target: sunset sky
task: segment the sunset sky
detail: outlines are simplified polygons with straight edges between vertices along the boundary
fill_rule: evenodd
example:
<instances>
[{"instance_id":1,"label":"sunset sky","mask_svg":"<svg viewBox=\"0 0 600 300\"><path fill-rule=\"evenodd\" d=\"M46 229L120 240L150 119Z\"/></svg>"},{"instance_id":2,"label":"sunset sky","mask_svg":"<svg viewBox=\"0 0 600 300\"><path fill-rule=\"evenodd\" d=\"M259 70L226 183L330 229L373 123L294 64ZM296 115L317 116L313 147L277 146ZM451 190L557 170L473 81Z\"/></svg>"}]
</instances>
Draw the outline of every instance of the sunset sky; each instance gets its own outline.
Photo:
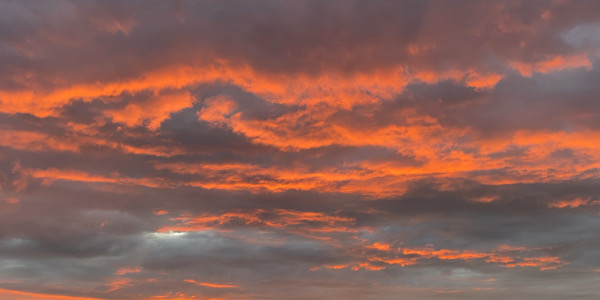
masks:
<instances>
[{"instance_id":1,"label":"sunset sky","mask_svg":"<svg viewBox=\"0 0 600 300\"><path fill-rule=\"evenodd\" d=\"M600 299L600 0L447 1L299 0L265 1L0 1L0 300L156 299Z\"/></svg>"}]
</instances>

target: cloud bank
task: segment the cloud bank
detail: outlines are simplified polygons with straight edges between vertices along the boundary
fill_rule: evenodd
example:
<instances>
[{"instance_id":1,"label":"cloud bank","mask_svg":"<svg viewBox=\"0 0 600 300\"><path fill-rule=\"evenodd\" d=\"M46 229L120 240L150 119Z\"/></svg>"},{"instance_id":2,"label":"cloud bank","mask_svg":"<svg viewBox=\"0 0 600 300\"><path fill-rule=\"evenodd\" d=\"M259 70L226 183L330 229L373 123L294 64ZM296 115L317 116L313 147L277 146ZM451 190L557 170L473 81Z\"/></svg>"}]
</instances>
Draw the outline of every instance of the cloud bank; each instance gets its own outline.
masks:
<instances>
[{"instance_id":1,"label":"cloud bank","mask_svg":"<svg viewBox=\"0 0 600 300\"><path fill-rule=\"evenodd\" d=\"M127 1L3 1L0 8L0 299L398 299L597 299L600 276L600 106L596 97L600 92L600 2L594 1L416 1Z\"/></svg>"}]
</instances>

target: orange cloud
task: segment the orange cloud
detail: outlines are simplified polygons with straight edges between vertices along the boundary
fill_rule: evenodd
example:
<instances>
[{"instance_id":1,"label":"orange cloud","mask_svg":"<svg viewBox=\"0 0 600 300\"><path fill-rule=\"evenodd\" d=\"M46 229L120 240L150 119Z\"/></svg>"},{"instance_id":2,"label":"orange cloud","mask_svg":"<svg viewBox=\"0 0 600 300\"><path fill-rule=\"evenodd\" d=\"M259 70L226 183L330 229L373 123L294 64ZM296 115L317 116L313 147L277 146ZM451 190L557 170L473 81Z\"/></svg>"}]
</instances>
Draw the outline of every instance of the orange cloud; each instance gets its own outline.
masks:
<instances>
[{"instance_id":1,"label":"orange cloud","mask_svg":"<svg viewBox=\"0 0 600 300\"><path fill-rule=\"evenodd\" d=\"M209 189L263 191L280 192L288 190L311 190L323 192L355 193L375 197L397 196L403 194L410 183L421 178L435 178L441 182L455 178L468 178L486 184L504 184L566 180L575 178L600 176L600 154L594 150L599 148L600 133L592 131L564 133L518 131L507 140L490 142L466 141L465 148L480 150L467 152L456 150L448 152L442 150L447 140L458 139L466 134L460 131L450 132L443 138L430 130L439 131L438 126L397 128L388 132L356 133L338 126L328 127L339 132L334 136L347 136L346 140L357 146L375 145L396 148L399 153L412 153L419 164L400 164L394 161L358 161L340 166L317 169L298 163L286 167L264 166L254 164L233 162L196 164L184 163L153 163L156 169L195 176L189 179L175 181L171 178L127 178L114 173L109 176L88 174L80 171L54 169L31 171L31 176L45 179L49 184L53 179L87 182L99 182L162 188L189 186ZM42 150L47 148L60 150L79 151L80 145L66 140L56 144L43 134L4 131L5 141L10 147ZM103 142L108 145L128 152L166 156L177 154L178 149L163 149L137 148ZM491 156L504 148L517 146L528 150L517 157L502 158ZM579 159L576 164L566 159L549 158L553 152L569 148ZM295 138L291 137L280 146L286 147ZM491 202L492 198L481 198L472 201ZM337 142L320 139L328 144ZM402 135L403 141L394 143ZM8 142L14 139L21 142Z\"/></svg>"},{"instance_id":2,"label":"orange cloud","mask_svg":"<svg viewBox=\"0 0 600 300\"><path fill-rule=\"evenodd\" d=\"M103 137L98 131L97 126L88 126L80 124L68 123L65 129L69 132L69 136L54 136L44 133L33 131L29 131L5 129L0 129L0 146L19 150L35 152L46 151L69 152L74 152L78 153L82 151L81 149L90 146L99 147L104 147L122 152L143 155L151 155L159 157L168 157L185 153L183 150L176 146L155 145L141 146L136 146L119 143L110 140L110 137Z\"/></svg>"},{"instance_id":3,"label":"orange cloud","mask_svg":"<svg viewBox=\"0 0 600 300\"><path fill-rule=\"evenodd\" d=\"M0 299L23 300L46 300L50 299L61 300L99 300L99 298L84 297L76 296L70 296L51 294L27 292L5 289L0 289Z\"/></svg>"},{"instance_id":4,"label":"orange cloud","mask_svg":"<svg viewBox=\"0 0 600 300\"><path fill-rule=\"evenodd\" d=\"M193 102L192 96L186 91L169 91L150 97L147 101L141 102L133 102L128 104L125 108L118 110L106 111L105 115L109 117L115 122L125 123L128 126L142 125L146 124L149 129L156 130L164 120L169 118L170 114L192 106Z\"/></svg>"},{"instance_id":5,"label":"orange cloud","mask_svg":"<svg viewBox=\"0 0 600 300\"><path fill-rule=\"evenodd\" d=\"M65 139L48 136L50 135L37 132L1 129L0 132L0 146L21 150L30 151L57 151L61 152L65 151L78 152L80 146Z\"/></svg>"},{"instance_id":6,"label":"orange cloud","mask_svg":"<svg viewBox=\"0 0 600 300\"><path fill-rule=\"evenodd\" d=\"M132 266L134 267L123 267L117 270L115 274L119 275L123 275L133 273L140 273L141 271L141 267L137 266Z\"/></svg>"},{"instance_id":7,"label":"orange cloud","mask_svg":"<svg viewBox=\"0 0 600 300\"><path fill-rule=\"evenodd\" d=\"M378 271L384 269L386 267L373 265L367 262L360 262L362 263L355 264L351 266L351 269L355 271L362 269L373 271Z\"/></svg>"},{"instance_id":8,"label":"orange cloud","mask_svg":"<svg viewBox=\"0 0 600 300\"><path fill-rule=\"evenodd\" d=\"M371 261L377 261L382 262L386 264L393 265L399 265L403 267L406 266L413 265L417 263L417 259L415 258L390 258L378 257L374 256L367 258ZM386 267L381 267L384 268Z\"/></svg>"},{"instance_id":9,"label":"orange cloud","mask_svg":"<svg viewBox=\"0 0 600 300\"><path fill-rule=\"evenodd\" d=\"M517 266L522 267L537 267L541 270L550 270L555 269L560 266L566 264L557 257L525 257L522 261L514 263L510 263L505 265L507 267L513 267Z\"/></svg>"},{"instance_id":10,"label":"orange cloud","mask_svg":"<svg viewBox=\"0 0 600 300\"><path fill-rule=\"evenodd\" d=\"M573 208L581 206L586 205L590 202L590 199L578 198L574 198L576 199L553 202L548 204L548 207L555 208Z\"/></svg>"},{"instance_id":11,"label":"orange cloud","mask_svg":"<svg viewBox=\"0 0 600 300\"><path fill-rule=\"evenodd\" d=\"M230 284L220 284L216 283L200 282L197 281L192 279L185 279L184 282L192 283L196 285L214 288L238 288L238 286Z\"/></svg>"},{"instance_id":12,"label":"orange cloud","mask_svg":"<svg viewBox=\"0 0 600 300\"><path fill-rule=\"evenodd\" d=\"M379 103L398 94L410 80L422 80L430 82L451 78L476 88L488 88L502 78L502 74L478 73L471 70L447 72L443 74L431 73L406 74L401 70L379 73L345 76L326 74L315 77L300 75L277 77L258 74L248 67L231 67L224 63L210 67L175 66L162 70L154 70L137 79L100 85L73 86L38 96L54 99L41 102L50 105L57 101L51 110L65 104L71 98L84 99L119 96L122 92L133 93L145 90L153 91L155 95L142 102L132 102L122 109L106 111L104 116L128 126L143 125L154 131L172 113L192 105L190 92L177 90L199 82L225 81L233 83L270 101L288 105L303 104L303 108L272 119L258 120L244 117L243 112L236 112L237 105L233 100L220 96L205 99L204 106L198 113L199 119L218 126L228 125L234 132L244 135L255 143L273 146L285 151L290 151L335 145L383 147L415 156L423 165L397 165L393 162L356 162L352 169L338 168L307 172L306 166L293 169L264 168L256 165L232 166L226 170L211 169L207 166L181 167L174 164L157 164L157 168L192 174L208 175L211 179L172 183L176 186L185 185L210 189L263 191L314 190L326 192L356 193L378 197L401 195L411 181L426 177L449 178L456 177L473 179L485 184L504 184L530 182L544 182L558 179L567 180L600 166L597 141L598 132L550 132L518 131L513 136L487 141L470 138L470 129L443 128L436 119L407 109L396 116L405 120L406 125L391 125L357 130L346 125L327 122L336 112L371 103ZM77 134L70 138L57 139L41 133L4 130L0 131L0 145L17 149L38 151L49 150L78 152L85 145L100 145L128 153L169 157L187 152L176 146L136 146L119 143L98 136L97 130L72 124L70 129ZM589 156L589 160L570 165L544 158L553 151L562 148L573 149L576 153ZM505 158L494 158L487 155L501 150L506 145L528 147L528 153L521 155L519 165ZM582 61L574 58L554 58L538 70L552 70L565 64L574 65ZM448 152L443 149L454 144L459 139L465 148L479 150L466 152L456 150ZM245 175L249 173L274 180L250 181ZM480 172L506 169L502 176L496 172ZM469 175L474 171L485 175ZM34 107L44 110L43 105ZM142 185L161 186L147 183Z\"/></svg>"},{"instance_id":13,"label":"orange cloud","mask_svg":"<svg viewBox=\"0 0 600 300\"><path fill-rule=\"evenodd\" d=\"M80 99L87 101L97 98L118 96L125 92L134 94L144 90L149 90L158 95L160 91L168 89L180 89L193 83L204 81L213 81L221 77L218 70L210 67L199 70L186 66L170 66L165 68L149 71L141 76L120 81L98 83L84 83L60 87L45 91L34 89L35 92L27 90L8 93L4 92L0 93L0 112L11 113L30 113L40 117L55 115L57 111L72 99Z\"/></svg>"},{"instance_id":14,"label":"orange cloud","mask_svg":"<svg viewBox=\"0 0 600 300\"><path fill-rule=\"evenodd\" d=\"M358 247L352 252L358 262L336 265L324 265L312 268L316 270L323 268L335 270L347 268L360 269L361 264L368 264L374 268L363 267L364 269L373 270L380 270L392 265L398 265L403 267L417 265L423 260L429 259L450 260L459 260L467 262L479 260L489 263L496 264L507 268L520 267L532 267L537 268L541 271L555 269L568 263L555 256L540 255L538 249L530 249L523 247L515 247L504 245L487 252L479 252L470 250L436 249L431 244L425 247L417 248L401 247L397 249L389 249L385 246L383 251L376 254L364 250L374 249L373 244L365 245L362 252ZM375 262L379 264L373 265L369 262Z\"/></svg>"},{"instance_id":15,"label":"orange cloud","mask_svg":"<svg viewBox=\"0 0 600 300\"><path fill-rule=\"evenodd\" d=\"M115 279L111 281L108 285L108 291L110 292L118 290L128 286L132 286L134 281L128 278L118 278L120 279Z\"/></svg>"},{"instance_id":16,"label":"orange cloud","mask_svg":"<svg viewBox=\"0 0 600 300\"><path fill-rule=\"evenodd\" d=\"M269 211L260 209L251 211L234 211L215 215L207 214L199 216L184 216L171 219L178 224L162 227L156 231L160 232L179 231L179 232L198 231L218 228L231 223L248 225L269 228L295 228L299 227L303 231L314 232L348 231L350 226L354 224L354 219L351 218L325 214L317 212L304 212L280 209Z\"/></svg>"},{"instance_id":17,"label":"orange cloud","mask_svg":"<svg viewBox=\"0 0 600 300\"><path fill-rule=\"evenodd\" d=\"M319 78L301 75L287 76L275 76L260 74L248 67L231 67L223 61L210 66L179 66L175 65L148 71L141 76L119 81L96 83L84 83L62 87L58 87L45 91L37 89L16 91L0 91L0 112L11 113L28 112L40 117L55 115L56 111L73 99L81 99L87 102L97 98L118 96L125 92L133 94L146 90L159 94L164 90L177 90L194 84L216 82L229 82L273 101L286 104L313 104L327 101L339 107L350 108L356 104L377 101L375 97L390 97L398 93L407 83L401 69L396 71L377 74L360 74L348 77L344 77L337 74L326 74ZM138 122L142 113L141 108L133 106L126 110L135 114L133 118L129 118L125 113L112 115L125 122ZM166 107L159 112L150 113L150 117L163 116L164 112L177 107L185 107L186 101L183 97L178 105ZM158 123L151 118L151 124ZM334 101L334 99L344 99L344 101Z\"/></svg>"},{"instance_id":18,"label":"orange cloud","mask_svg":"<svg viewBox=\"0 0 600 300\"><path fill-rule=\"evenodd\" d=\"M377 242L367 246L367 248L370 248L382 251L390 251L391 249L391 245L383 243L379 243Z\"/></svg>"},{"instance_id":19,"label":"orange cloud","mask_svg":"<svg viewBox=\"0 0 600 300\"><path fill-rule=\"evenodd\" d=\"M323 267L327 268L328 269L332 269L336 270L345 268L350 267L350 265L344 264L340 264L338 265L324 265Z\"/></svg>"},{"instance_id":20,"label":"orange cloud","mask_svg":"<svg viewBox=\"0 0 600 300\"><path fill-rule=\"evenodd\" d=\"M127 185L136 185L157 188L165 186L165 182L159 178L139 178L123 177L116 173L112 173L111 176L107 176L91 174L83 171L69 169L64 170L53 168L43 170L41 169L24 169L26 168L20 170L21 173L32 178L42 179L44 184L51 184L53 181L58 180L82 182L91 183L107 183Z\"/></svg>"},{"instance_id":21,"label":"orange cloud","mask_svg":"<svg viewBox=\"0 0 600 300\"><path fill-rule=\"evenodd\" d=\"M410 128L396 128L393 133L364 132L354 133L335 126L330 126L328 130L340 130L334 136L340 137L348 143L355 140L356 146L381 145L414 154L421 165L399 164L393 161L361 161L346 164L344 168L339 167L316 170L297 164L292 167L263 167L259 165L235 163L207 164L161 163L154 164L157 169L166 169L176 173L195 175L200 175L206 179L187 182L188 185L212 189L261 191L266 190L277 192L292 189L330 192L357 193L379 197L401 195L410 182L418 179L435 177L442 181L446 178L469 178L485 184L505 184L531 182L545 182L580 177L586 170L595 170L599 167L600 155L595 149L600 148L600 144L593 142L596 136L600 136L597 132L549 133L519 131L508 139L492 143L475 141L471 143L465 142L466 149L479 149L479 152L442 151L446 140L459 139L464 133L450 132L442 136L429 136L428 129ZM552 152L562 149L570 149L578 155L589 158L574 164L555 159L548 159ZM529 149L517 158L520 163L515 165L515 157L500 158L491 156L507 147L516 147ZM281 137L282 144L276 145L286 147L296 142L300 145L316 146L311 141L306 144L288 135L286 140ZM314 138L316 143L334 144L337 142ZM496 198L491 197L472 200L480 202L491 202ZM403 135L404 142L394 144L395 136ZM251 181L246 178L256 176L264 179L260 181ZM407 130L415 133L406 135ZM592 173L587 172L588 176L596 176ZM276 137L265 133L271 139Z\"/></svg>"},{"instance_id":22,"label":"orange cloud","mask_svg":"<svg viewBox=\"0 0 600 300\"><path fill-rule=\"evenodd\" d=\"M300 74L274 76L270 74L264 74L248 66L230 65L226 61L217 59L210 65L173 65L147 70L139 76L115 81L71 84L65 86L58 84L54 87L42 89L32 86L28 89L12 91L0 91L0 112L9 113L30 113L40 117L55 115L65 105L74 99L89 101L96 99L107 101L124 93L134 94L144 91L152 91L156 96L152 97L144 104L132 104L120 111L110 111L106 113L116 121L131 125L147 122L151 128L156 128L170 113L189 106L191 102L185 91L176 91L190 86L202 83L227 82L238 86L249 92L254 93L272 102L289 105L305 105L313 107L323 103L339 109L350 109L358 105L372 104L384 99L390 99L402 92L405 86L411 82L418 81L433 83L449 79L453 79L458 82L467 77L466 85L478 88L492 87L501 78L500 74L481 75L472 70L424 71L412 74L401 67L356 74L323 73L317 77Z\"/></svg>"},{"instance_id":23,"label":"orange cloud","mask_svg":"<svg viewBox=\"0 0 600 300\"><path fill-rule=\"evenodd\" d=\"M19 198L15 197L6 197L4 200L6 203L13 204L19 203Z\"/></svg>"},{"instance_id":24,"label":"orange cloud","mask_svg":"<svg viewBox=\"0 0 600 300\"><path fill-rule=\"evenodd\" d=\"M506 267L512 267L516 266L527 267L536 267L542 270L554 269L566 263L557 257L542 256L540 257L525 257L521 258L521 255L515 255L510 251L519 253L532 250L521 247L508 247L504 245L499 248L491 252L478 252L466 250L456 250L444 249L436 250L431 247L423 248L400 248L399 250L403 255L414 256L419 259L424 258L435 258L443 260L463 260L467 261L477 259L485 259L486 262L497 263Z\"/></svg>"},{"instance_id":25,"label":"orange cloud","mask_svg":"<svg viewBox=\"0 0 600 300\"><path fill-rule=\"evenodd\" d=\"M512 62L511 65L514 69L518 70L523 76L530 77L533 72L546 73L554 71L559 71L565 69L573 69L583 67L589 69L593 66L587 54L581 54L579 55L562 56L560 55L550 57L544 60L533 63L517 62Z\"/></svg>"},{"instance_id":26,"label":"orange cloud","mask_svg":"<svg viewBox=\"0 0 600 300\"><path fill-rule=\"evenodd\" d=\"M488 74L484 75L482 74L472 73L467 76L467 78L465 82L467 86L472 87L478 89L489 89L494 87L503 77L503 75L497 74Z\"/></svg>"},{"instance_id":27,"label":"orange cloud","mask_svg":"<svg viewBox=\"0 0 600 300\"><path fill-rule=\"evenodd\" d=\"M218 96L209 98L204 101L205 107L198 112L198 116L201 120L218 124L226 124L228 118L237 107L237 104L233 101L223 96Z\"/></svg>"},{"instance_id":28,"label":"orange cloud","mask_svg":"<svg viewBox=\"0 0 600 300\"><path fill-rule=\"evenodd\" d=\"M380 190L375 184L371 187L366 186L364 182L370 180L376 180L377 176L368 172L354 169L342 170L332 168L310 172L308 166L297 165L289 168L263 167L259 165L238 163L223 163L219 164L213 163L198 164L180 163L156 163L155 168L162 170L166 169L176 173L195 175L200 175L205 179L201 181L197 179L182 184L209 189L238 190L262 191L266 190L276 192L288 190L312 190L338 192L359 192L368 189ZM253 177L264 178L259 181L248 180ZM353 183L340 186L340 182L349 182Z\"/></svg>"},{"instance_id":29,"label":"orange cloud","mask_svg":"<svg viewBox=\"0 0 600 300\"><path fill-rule=\"evenodd\" d=\"M499 199L499 196L482 196L484 197L480 197L471 199L473 201L483 203L489 203L495 201Z\"/></svg>"}]
</instances>

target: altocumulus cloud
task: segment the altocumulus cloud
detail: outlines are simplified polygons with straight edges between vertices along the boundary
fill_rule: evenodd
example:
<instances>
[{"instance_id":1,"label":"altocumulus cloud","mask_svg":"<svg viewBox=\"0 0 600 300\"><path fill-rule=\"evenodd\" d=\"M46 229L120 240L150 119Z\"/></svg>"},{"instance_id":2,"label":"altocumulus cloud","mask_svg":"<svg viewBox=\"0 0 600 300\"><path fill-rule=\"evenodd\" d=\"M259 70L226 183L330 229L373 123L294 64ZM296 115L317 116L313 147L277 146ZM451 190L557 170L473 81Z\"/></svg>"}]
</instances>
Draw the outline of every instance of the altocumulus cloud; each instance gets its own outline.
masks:
<instances>
[{"instance_id":1,"label":"altocumulus cloud","mask_svg":"<svg viewBox=\"0 0 600 300\"><path fill-rule=\"evenodd\" d=\"M600 106L598 102L600 71L600 2L596 1L347 1L6 1L0 2L0 299L352 299L598 299L600 275Z\"/></svg>"}]
</instances>

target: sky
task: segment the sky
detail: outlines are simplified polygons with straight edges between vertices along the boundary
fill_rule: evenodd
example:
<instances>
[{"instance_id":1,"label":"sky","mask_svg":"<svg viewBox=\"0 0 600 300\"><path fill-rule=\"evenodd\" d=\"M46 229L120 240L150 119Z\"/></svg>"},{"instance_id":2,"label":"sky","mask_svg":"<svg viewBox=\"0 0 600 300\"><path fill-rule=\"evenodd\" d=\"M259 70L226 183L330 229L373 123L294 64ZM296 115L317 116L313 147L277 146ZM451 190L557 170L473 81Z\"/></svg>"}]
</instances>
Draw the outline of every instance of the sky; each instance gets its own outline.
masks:
<instances>
[{"instance_id":1,"label":"sky","mask_svg":"<svg viewBox=\"0 0 600 300\"><path fill-rule=\"evenodd\" d=\"M356 1L352 0L304 1L25 1L1 0L0 5L0 300L142 299L599 299L600 291L600 0L454 1Z\"/></svg>"}]
</instances>

